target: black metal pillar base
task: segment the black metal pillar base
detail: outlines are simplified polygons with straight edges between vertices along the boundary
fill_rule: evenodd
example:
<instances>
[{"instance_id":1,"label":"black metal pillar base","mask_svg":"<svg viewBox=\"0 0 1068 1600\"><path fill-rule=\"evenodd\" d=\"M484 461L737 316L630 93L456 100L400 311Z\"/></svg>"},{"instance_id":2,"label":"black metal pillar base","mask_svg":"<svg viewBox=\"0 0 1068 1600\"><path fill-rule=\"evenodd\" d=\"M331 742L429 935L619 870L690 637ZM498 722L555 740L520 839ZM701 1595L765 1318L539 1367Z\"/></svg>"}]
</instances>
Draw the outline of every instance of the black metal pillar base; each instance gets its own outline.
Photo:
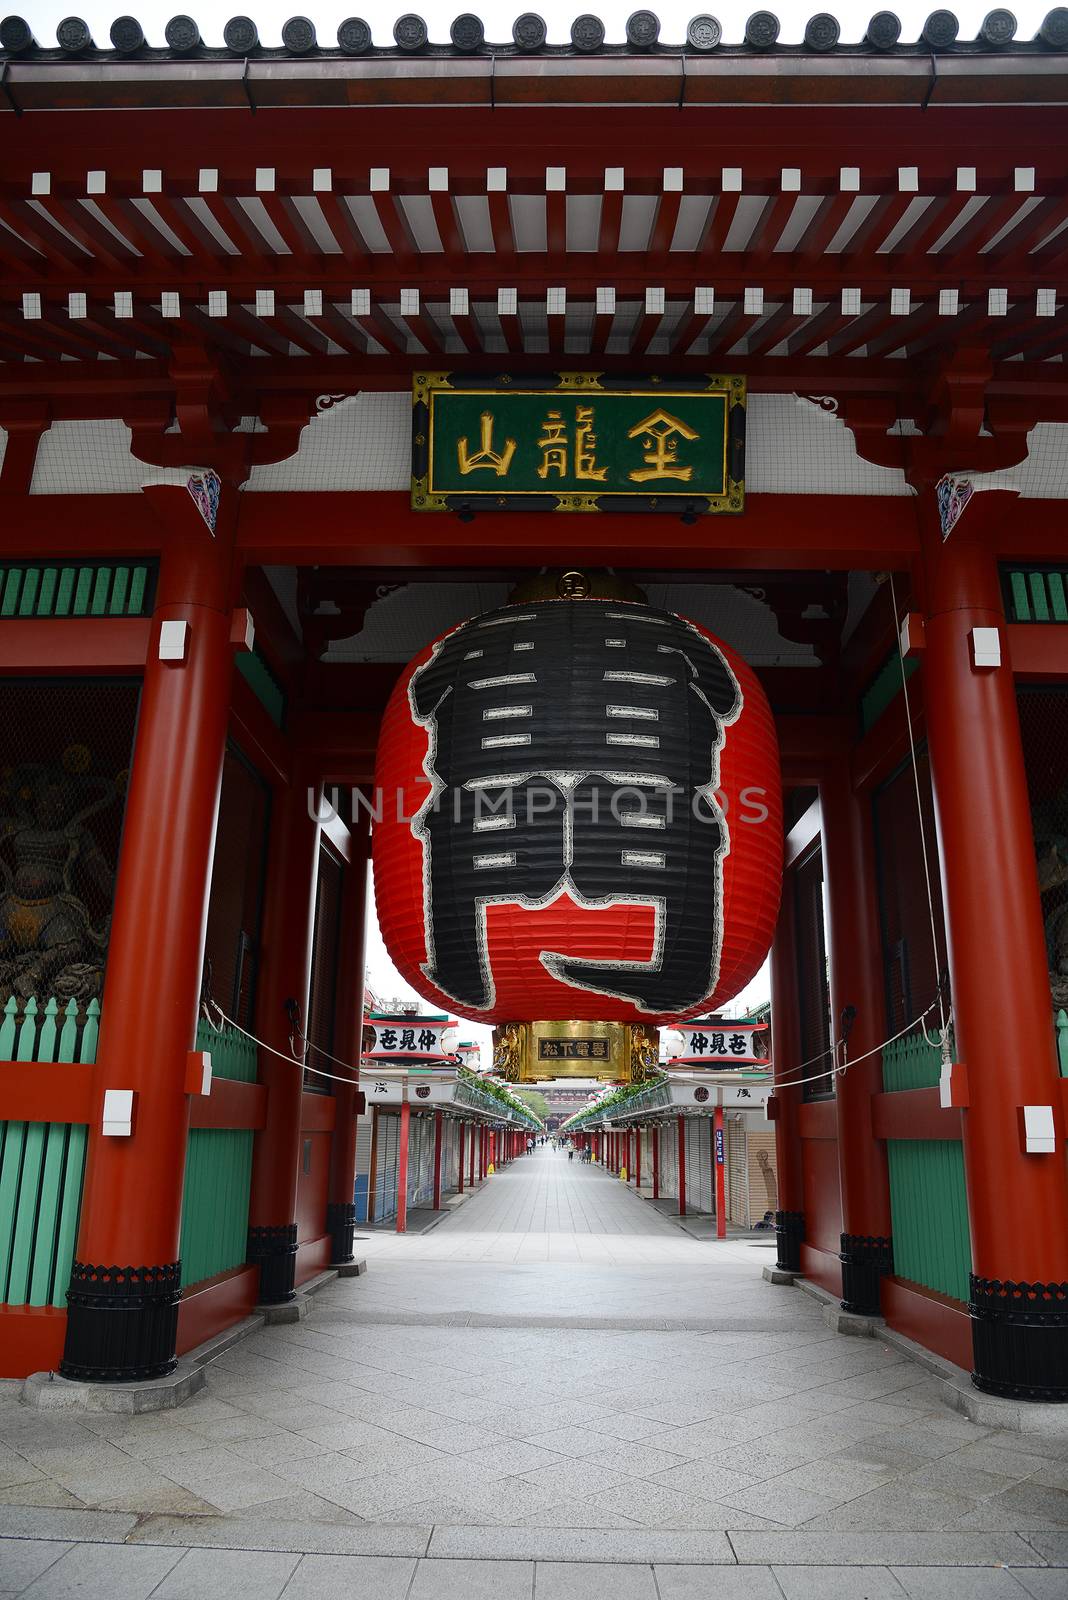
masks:
<instances>
[{"instance_id":1,"label":"black metal pillar base","mask_svg":"<svg viewBox=\"0 0 1068 1600\"><path fill-rule=\"evenodd\" d=\"M64 1352L59 1369L61 1376L74 1380L103 1383L144 1381L165 1376L174 1370L180 1286L180 1262L141 1267L95 1265L74 1261L67 1295L68 1309Z\"/></svg>"},{"instance_id":2,"label":"black metal pillar base","mask_svg":"<svg viewBox=\"0 0 1068 1600\"><path fill-rule=\"evenodd\" d=\"M880 1281L882 1277L894 1273L892 1239L880 1236L861 1236L842 1233L841 1237L842 1291L841 1309L849 1313L865 1316L877 1316L881 1314L880 1299Z\"/></svg>"},{"instance_id":3,"label":"black metal pillar base","mask_svg":"<svg viewBox=\"0 0 1068 1600\"><path fill-rule=\"evenodd\" d=\"M974 1368L971 1381L979 1390L992 1395L1031 1402L1068 1404L1068 1283L1032 1283L981 1279L971 1275L969 1310L971 1316Z\"/></svg>"},{"instance_id":4,"label":"black metal pillar base","mask_svg":"<svg viewBox=\"0 0 1068 1600\"><path fill-rule=\"evenodd\" d=\"M295 1299L295 1273L297 1250L297 1227L295 1222L287 1225L251 1226L248 1231L247 1261L260 1267L260 1288L258 1303L265 1305L286 1303Z\"/></svg>"},{"instance_id":5,"label":"black metal pillar base","mask_svg":"<svg viewBox=\"0 0 1068 1600\"><path fill-rule=\"evenodd\" d=\"M356 1209L354 1203L329 1202L326 1211L326 1230L331 1239L331 1251L330 1266L346 1265L354 1260L353 1244L356 1221Z\"/></svg>"},{"instance_id":6,"label":"black metal pillar base","mask_svg":"<svg viewBox=\"0 0 1068 1600\"><path fill-rule=\"evenodd\" d=\"M777 1269L784 1272L800 1273L801 1269L800 1248L805 1236L804 1217L803 1212L793 1211L777 1211L775 1215L777 1243Z\"/></svg>"}]
</instances>

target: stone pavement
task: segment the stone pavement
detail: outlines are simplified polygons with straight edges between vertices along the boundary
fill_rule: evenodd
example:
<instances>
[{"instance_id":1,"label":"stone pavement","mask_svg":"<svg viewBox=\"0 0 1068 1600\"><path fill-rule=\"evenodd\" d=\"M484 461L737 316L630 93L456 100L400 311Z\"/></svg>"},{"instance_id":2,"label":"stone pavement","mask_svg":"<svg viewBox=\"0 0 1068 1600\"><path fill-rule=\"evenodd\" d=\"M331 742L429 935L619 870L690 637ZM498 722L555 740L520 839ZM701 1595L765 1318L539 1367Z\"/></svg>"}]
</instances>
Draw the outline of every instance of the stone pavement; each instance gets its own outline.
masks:
<instances>
[{"instance_id":1,"label":"stone pavement","mask_svg":"<svg viewBox=\"0 0 1068 1600\"><path fill-rule=\"evenodd\" d=\"M212 1362L207 1387L178 1411L141 1417L32 1410L19 1406L17 1384L0 1387L0 1595L148 1600L357 1596L375 1600L585 1600L611 1590L614 1600L858 1600L1068 1596L1068 1416L1063 1439L979 1427L942 1407L927 1373L877 1340L836 1336L808 1297L761 1281L766 1252L747 1241L698 1242L603 1172L544 1148L506 1168L428 1235L365 1239L369 1275L326 1285L305 1321L261 1330Z\"/></svg>"}]
</instances>

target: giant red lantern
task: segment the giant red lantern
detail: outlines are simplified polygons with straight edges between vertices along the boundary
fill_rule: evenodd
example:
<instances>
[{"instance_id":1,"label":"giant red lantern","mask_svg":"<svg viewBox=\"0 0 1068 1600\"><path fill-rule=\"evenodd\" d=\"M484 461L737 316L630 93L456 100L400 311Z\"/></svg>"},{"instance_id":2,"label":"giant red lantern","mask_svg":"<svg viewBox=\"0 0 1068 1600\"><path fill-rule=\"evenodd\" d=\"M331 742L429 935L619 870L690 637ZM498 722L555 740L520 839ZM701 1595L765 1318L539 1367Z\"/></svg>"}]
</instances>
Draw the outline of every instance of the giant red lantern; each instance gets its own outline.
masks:
<instances>
[{"instance_id":1,"label":"giant red lantern","mask_svg":"<svg viewBox=\"0 0 1068 1600\"><path fill-rule=\"evenodd\" d=\"M618 599L580 598L517 603L463 623L422 652L402 674L384 715L379 749L373 854L378 915L385 942L402 976L433 1003L486 1023L521 1018L666 1022L705 1011L733 997L757 971L769 947L780 895L782 830L778 753L770 707L755 675L731 648L677 615Z\"/></svg>"}]
</instances>

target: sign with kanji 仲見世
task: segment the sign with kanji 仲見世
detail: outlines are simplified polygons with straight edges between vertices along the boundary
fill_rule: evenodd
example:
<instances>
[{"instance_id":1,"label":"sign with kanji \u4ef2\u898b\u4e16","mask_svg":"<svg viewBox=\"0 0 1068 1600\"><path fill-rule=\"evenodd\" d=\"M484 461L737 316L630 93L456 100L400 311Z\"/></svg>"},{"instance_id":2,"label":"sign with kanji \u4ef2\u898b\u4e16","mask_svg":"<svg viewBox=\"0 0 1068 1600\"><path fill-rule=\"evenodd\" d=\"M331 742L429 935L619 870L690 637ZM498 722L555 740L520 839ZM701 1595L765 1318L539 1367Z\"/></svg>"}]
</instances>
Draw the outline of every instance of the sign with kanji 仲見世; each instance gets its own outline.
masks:
<instances>
[{"instance_id":1,"label":"sign with kanji \u4ef2\u898b\u4e16","mask_svg":"<svg viewBox=\"0 0 1068 1600\"><path fill-rule=\"evenodd\" d=\"M450 1019L415 1015L404 1015L396 1017L371 1017L365 1025L363 1055L365 1059L379 1060L388 1059L446 1060L448 1056L442 1037L447 1028L456 1026Z\"/></svg>"},{"instance_id":2,"label":"sign with kanji \u4ef2\u898b\u4e16","mask_svg":"<svg viewBox=\"0 0 1068 1600\"><path fill-rule=\"evenodd\" d=\"M734 1065L764 1063L767 1059L767 1028L763 1024L719 1022L714 1024L701 1023L680 1025L679 1031L682 1036L682 1049L671 1059L680 1062L717 1068Z\"/></svg>"},{"instance_id":3,"label":"sign with kanji \u4ef2\u898b\u4e16","mask_svg":"<svg viewBox=\"0 0 1068 1600\"><path fill-rule=\"evenodd\" d=\"M646 510L692 516L716 512L741 512L744 504L745 378L704 376L660 380L563 373L536 380L475 378L460 374L421 375L413 381L412 509L477 512L501 510L607 511Z\"/></svg>"}]
</instances>

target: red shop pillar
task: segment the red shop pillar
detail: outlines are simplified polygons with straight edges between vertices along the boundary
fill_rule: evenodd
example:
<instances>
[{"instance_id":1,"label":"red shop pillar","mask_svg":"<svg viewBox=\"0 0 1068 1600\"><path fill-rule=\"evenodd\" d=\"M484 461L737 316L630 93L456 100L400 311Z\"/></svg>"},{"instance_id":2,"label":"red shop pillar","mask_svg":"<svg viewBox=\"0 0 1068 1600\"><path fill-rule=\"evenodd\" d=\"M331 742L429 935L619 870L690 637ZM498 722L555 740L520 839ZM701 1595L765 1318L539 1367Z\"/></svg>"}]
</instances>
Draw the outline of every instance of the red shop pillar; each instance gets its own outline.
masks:
<instances>
[{"instance_id":1,"label":"red shop pillar","mask_svg":"<svg viewBox=\"0 0 1068 1600\"><path fill-rule=\"evenodd\" d=\"M70 1280L63 1376L90 1381L142 1380L166 1374L174 1368L180 1280L180 1223L189 1116L187 1081L201 989L205 929L232 672L231 622L233 565L227 485L214 540L184 489L156 490L156 496L180 496L180 505L156 498L176 534L164 551L146 661L117 877L91 1114L89 1149L76 1254ZM131 1131L127 1136L102 1136L104 1097L108 1089L133 1091ZM181 657L160 659L163 623L182 625Z\"/></svg>"},{"instance_id":2,"label":"red shop pillar","mask_svg":"<svg viewBox=\"0 0 1068 1600\"><path fill-rule=\"evenodd\" d=\"M469 1187L473 1189L476 1179L476 1148L479 1136L478 1124L471 1122L469 1133L470 1159L469 1180Z\"/></svg>"},{"instance_id":3,"label":"red shop pillar","mask_svg":"<svg viewBox=\"0 0 1068 1600\"><path fill-rule=\"evenodd\" d=\"M439 1108L434 1114L433 1190L432 1210L439 1210L441 1206L441 1174L442 1152L443 1114Z\"/></svg>"},{"instance_id":4,"label":"red shop pillar","mask_svg":"<svg viewBox=\"0 0 1068 1600\"><path fill-rule=\"evenodd\" d=\"M400 1107L400 1121L398 1146L396 1232L402 1234L406 1232L408 1187L410 1117L410 1105L405 1098Z\"/></svg>"},{"instance_id":5,"label":"red shop pillar","mask_svg":"<svg viewBox=\"0 0 1068 1600\"><path fill-rule=\"evenodd\" d=\"M727 1231L726 1223L725 1144L725 1135L723 1111L722 1106L717 1105L714 1112L713 1129L713 1157L715 1184L715 1199L717 1238L725 1240Z\"/></svg>"},{"instance_id":6,"label":"red shop pillar","mask_svg":"<svg viewBox=\"0 0 1068 1600\"><path fill-rule=\"evenodd\" d=\"M796 1274L802 1271L801 1250L805 1232L800 1116L803 1099L800 1046L798 976L796 945L796 913L793 872L784 872L782 899L771 954L771 1020L773 1083L773 1106L775 1129L778 1208L776 1212L777 1271Z\"/></svg>"},{"instance_id":7,"label":"red shop pillar","mask_svg":"<svg viewBox=\"0 0 1068 1600\"><path fill-rule=\"evenodd\" d=\"M640 1190L641 1184L641 1145L642 1131L640 1127L635 1127L634 1163L632 1176L636 1190Z\"/></svg>"},{"instance_id":8,"label":"red shop pillar","mask_svg":"<svg viewBox=\"0 0 1068 1600\"><path fill-rule=\"evenodd\" d=\"M878 1048L886 1034L882 960L870 798L856 794L852 786L848 749L842 748L829 762L819 781L828 911L827 934L833 1037L844 1036L847 1070L836 1077L837 1144L842 1208L841 1254L843 1310L863 1315L880 1314L880 1279L894 1270L886 1145L872 1131L872 1097L882 1091L881 1055Z\"/></svg>"},{"instance_id":9,"label":"red shop pillar","mask_svg":"<svg viewBox=\"0 0 1068 1600\"><path fill-rule=\"evenodd\" d=\"M296 1205L303 1084L302 1066L288 1060L291 1038L306 1026L312 950L312 930L319 848L322 784L295 768L290 785L278 796L277 815L272 824L264 914L263 960L256 1007L258 1036L281 1055L260 1051L260 1080L268 1090L266 1125L255 1136L250 1201L247 1259L260 1266L260 1304L278 1304L294 1298L297 1249Z\"/></svg>"},{"instance_id":10,"label":"red shop pillar","mask_svg":"<svg viewBox=\"0 0 1068 1600\"><path fill-rule=\"evenodd\" d=\"M357 806L350 838L350 860L344 872L339 990L341 994L337 1054L352 1063L353 1073L358 1073L362 1047L365 951L366 896L369 852L369 813ZM354 1197L355 1181L357 1117L364 1104L357 1077L350 1083L334 1083L335 1126L332 1138L329 1195L326 1213L326 1230L331 1239L331 1265L337 1267L353 1262L353 1238L356 1220ZM312 1065L325 1065L332 1073L342 1073L340 1066L313 1055Z\"/></svg>"},{"instance_id":11,"label":"red shop pillar","mask_svg":"<svg viewBox=\"0 0 1068 1600\"><path fill-rule=\"evenodd\" d=\"M998 572L983 538L1000 518L1018 516L1015 498L993 492L979 496L943 542L932 492L923 507L925 631L924 692L947 924L955 1038L954 1099L963 1104L962 1123L972 1250L970 1295L975 1384L987 1392L1027 1400L1068 1402L1068 1179L1064 1150L1065 1128L1055 1051L1047 957L1026 774ZM1053 1107L1054 1150L1029 1154L1022 1134L1024 1107ZM991 644L1000 648L1001 665L977 663L973 652ZM1006 1045L1006 1007L1012 1016L1011 1044ZM972 634L977 629L993 630L997 639Z\"/></svg>"}]
</instances>

